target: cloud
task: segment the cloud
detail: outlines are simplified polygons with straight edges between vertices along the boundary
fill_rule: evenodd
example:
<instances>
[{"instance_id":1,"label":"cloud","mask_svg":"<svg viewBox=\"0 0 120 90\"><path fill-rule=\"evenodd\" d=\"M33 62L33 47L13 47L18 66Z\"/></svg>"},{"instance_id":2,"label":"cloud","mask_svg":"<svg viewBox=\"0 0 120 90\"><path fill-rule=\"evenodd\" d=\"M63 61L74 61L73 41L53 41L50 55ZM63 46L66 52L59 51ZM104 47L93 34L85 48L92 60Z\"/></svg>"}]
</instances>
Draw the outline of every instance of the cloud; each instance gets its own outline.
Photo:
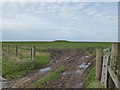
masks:
<instances>
[{"instance_id":1,"label":"cloud","mask_svg":"<svg viewBox=\"0 0 120 90\"><path fill-rule=\"evenodd\" d=\"M93 6L98 7L102 6L101 5L100 3L97 3Z\"/></svg>"},{"instance_id":2,"label":"cloud","mask_svg":"<svg viewBox=\"0 0 120 90\"><path fill-rule=\"evenodd\" d=\"M28 40L28 39L32 40L37 39L41 40L60 39L81 40L103 40L103 37L105 41L109 39L109 38L112 40L116 40L116 37L114 37L117 33L117 14L118 16L116 8L118 6L114 3L85 3L71 2L63 3L65 2L59 3L52 3L48 2L36 3L30 2L32 3L3 3L3 30L4 40L11 39L15 38L19 40L21 39ZM10 36L13 34L7 35L11 32L15 34L15 36ZM24 33L22 37L20 37L19 33ZM107 33L110 35L106 36L106 34ZM115 33L112 32L116 31L115 32ZM100 36L103 35L102 37Z\"/></svg>"},{"instance_id":3,"label":"cloud","mask_svg":"<svg viewBox=\"0 0 120 90\"><path fill-rule=\"evenodd\" d=\"M11 28L9 29L15 29L16 31L17 28L21 28L21 30L24 30L24 28L30 28L30 27L34 28L40 26L49 24L50 23L43 18L42 17L38 19L38 18L28 15L24 14L23 15L19 15L13 18L3 18L3 28L9 28L7 29Z\"/></svg>"}]
</instances>

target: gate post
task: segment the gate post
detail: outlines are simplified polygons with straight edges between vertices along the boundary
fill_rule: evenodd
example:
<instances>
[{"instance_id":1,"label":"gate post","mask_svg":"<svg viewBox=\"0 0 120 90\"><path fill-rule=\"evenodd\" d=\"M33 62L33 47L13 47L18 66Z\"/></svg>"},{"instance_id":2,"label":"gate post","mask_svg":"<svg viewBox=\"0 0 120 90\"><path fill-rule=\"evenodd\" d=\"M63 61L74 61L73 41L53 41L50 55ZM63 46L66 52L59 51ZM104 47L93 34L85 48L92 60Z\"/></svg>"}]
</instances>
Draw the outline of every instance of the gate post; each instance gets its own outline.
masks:
<instances>
[{"instance_id":1,"label":"gate post","mask_svg":"<svg viewBox=\"0 0 120 90\"><path fill-rule=\"evenodd\" d=\"M96 81L100 82L101 78L102 68L103 56L103 50L101 49L96 49Z\"/></svg>"},{"instance_id":2,"label":"gate post","mask_svg":"<svg viewBox=\"0 0 120 90\"><path fill-rule=\"evenodd\" d=\"M118 88L120 88L120 43L118 43L118 63L117 67L118 71L118 76L117 74L118 78Z\"/></svg>"},{"instance_id":3,"label":"gate post","mask_svg":"<svg viewBox=\"0 0 120 90\"><path fill-rule=\"evenodd\" d=\"M110 60L110 64L112 68L112 69L116 70L117 69L117 65L118 59L117 61L118 55L118 43L113 43L112 46L111 55Z\"/></svg>"},{"instance_id":4,"label":"gate post","mask_svg":"<svg viewBox=\"0 0 120 90\"><path fill-rule=\"evenodd\" d=\"M117 69L118 59L118 43L113 43L112 46L111 54L110 61L110 65L111 67L114 71L115 73ZM109 74L108 81L108 88L115 88L115 85L111 77L110 76Z\"/></svg>"}]
</instances>

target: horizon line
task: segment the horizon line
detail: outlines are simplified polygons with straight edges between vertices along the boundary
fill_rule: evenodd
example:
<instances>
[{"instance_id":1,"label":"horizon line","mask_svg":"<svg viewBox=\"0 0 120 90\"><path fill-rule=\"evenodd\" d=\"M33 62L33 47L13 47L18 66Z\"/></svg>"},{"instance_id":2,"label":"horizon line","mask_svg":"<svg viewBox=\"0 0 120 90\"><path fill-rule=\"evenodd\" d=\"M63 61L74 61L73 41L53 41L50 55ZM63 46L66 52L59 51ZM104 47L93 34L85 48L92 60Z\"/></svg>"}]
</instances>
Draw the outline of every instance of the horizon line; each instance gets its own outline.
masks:
<instances>
[{"instance_id":1,"label":"horizon line","mask_svg":"<svg viewBox=\"0 0 120 90\"><path fill-rule=\"evenodd\" d=\"M88 40L69 40L61 39L59 40L0 40L0 42L49 42L60 41L73 42L120 42L118 41L100 41Z\"/></svg>"}]
</instances>

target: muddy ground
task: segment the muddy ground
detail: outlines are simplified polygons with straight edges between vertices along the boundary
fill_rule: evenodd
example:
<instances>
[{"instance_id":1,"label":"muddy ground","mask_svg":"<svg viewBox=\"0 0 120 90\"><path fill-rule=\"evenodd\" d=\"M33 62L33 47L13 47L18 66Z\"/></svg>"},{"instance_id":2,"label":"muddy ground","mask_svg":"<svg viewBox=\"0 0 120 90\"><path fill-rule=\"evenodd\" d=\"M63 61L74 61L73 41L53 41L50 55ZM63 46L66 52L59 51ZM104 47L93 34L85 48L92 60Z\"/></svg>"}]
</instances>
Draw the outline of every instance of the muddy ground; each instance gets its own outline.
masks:
<instances>
[{"instance_id":1,"label":"muddy ground","mask_svg":"<svg viewBox=\"0 0 120 90\"><path fill-rule=\"evenodd\" d=\"M46 83L44 84L40 87L39 88L43 87L48 88L84 88L86 84L85 81L85 80L87 73L88 69L91 67L93 58L91 54L93 50L89 48L86 50L79 49L71 50L62 50L58 49L54 50L45 50L42 52L49 52L51 55L51 59L50 63L45 66L44 69L36 70L31 72L20 78L10 81L6 82L8 83L4 85L3 88L32 88L31 86L33 82L34 82L46 75L54 71L60 67L63 66L67 66L67 69L60 74L56 79L51 82Z\"/></svg>"}]
</instances>

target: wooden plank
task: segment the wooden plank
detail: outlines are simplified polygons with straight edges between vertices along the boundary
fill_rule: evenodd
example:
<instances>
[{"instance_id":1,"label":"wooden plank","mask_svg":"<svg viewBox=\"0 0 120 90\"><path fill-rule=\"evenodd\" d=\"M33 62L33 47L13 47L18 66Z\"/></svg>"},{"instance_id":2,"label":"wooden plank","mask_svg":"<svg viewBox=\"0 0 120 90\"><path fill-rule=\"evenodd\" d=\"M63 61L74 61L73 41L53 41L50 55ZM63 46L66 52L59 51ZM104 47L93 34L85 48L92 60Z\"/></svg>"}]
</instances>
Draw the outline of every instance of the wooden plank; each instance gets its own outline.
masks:
<instances>
[{"instance_id":1,"label":"wooden plank","mask_svg":"<svg viewBox=\"0 0 120 90\"><path fill-rule=\"evenodd\" d=\"M107 49L103 49L103 51L109 51L111 49L109 48L105 48Z\"/></svg>"},{"instance_id":2,"label":"wooden plank","mask_svg":"<svg viewBox=\"0 0 120 90\"><path fill-rule=\"evenodd\" d=\"M115 85L118 89L118 78L114 71L112 70L111 66L108 66L108 71L112 79L115 84Z\"/></svg>"},{"instance_id":3,"label":"wooden plank","mask_svg":"<svg viewBox=\"0 0 120 90\"><path fill-rule=\"evenodd\" d=\"M107 49L103 49L104 55L106 55L106 53L110 53L111 48L110 50L110 48L105 48Z\"/></svg>"},{"instance_id":4,"label":"wooden plank","mask_svg":"<svg viewBox=\"0 0 120 90\"><path fill-rule=\"evenodd\" d=\"M111 55L105 55L103 58L102 73L101 78L101 83L104 87L105 86L106 89L107 87L107 82L108 72L107 68L108 66L109 56Z\"/></svg>"}]
</instances>

